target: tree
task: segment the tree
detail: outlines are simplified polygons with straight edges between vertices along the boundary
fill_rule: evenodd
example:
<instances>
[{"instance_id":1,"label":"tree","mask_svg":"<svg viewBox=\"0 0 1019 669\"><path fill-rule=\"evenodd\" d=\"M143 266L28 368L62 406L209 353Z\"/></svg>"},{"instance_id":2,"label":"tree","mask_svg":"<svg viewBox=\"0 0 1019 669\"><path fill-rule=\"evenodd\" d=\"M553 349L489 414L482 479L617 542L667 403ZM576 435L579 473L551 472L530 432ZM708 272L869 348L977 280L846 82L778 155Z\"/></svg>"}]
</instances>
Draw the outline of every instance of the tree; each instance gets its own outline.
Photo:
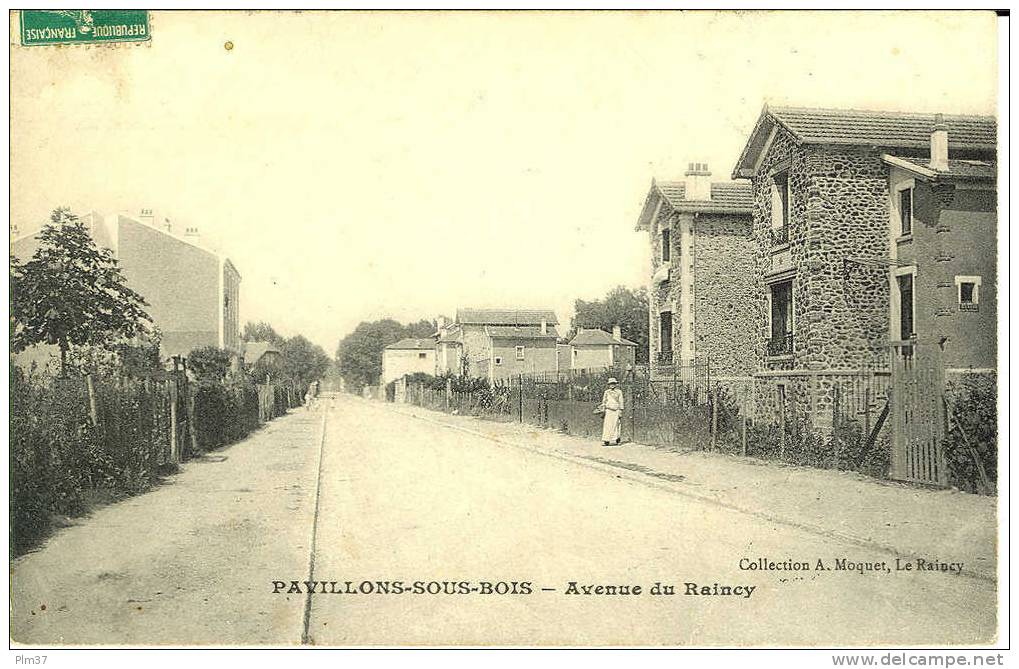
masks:
<instances>
[{"instance_id":1,"label":"tree","mask_svg":"<svg viewBox=\"0 0 1019 669\"><path fill-rule=\"evenodd\" d=\"M244 326L241 339L246 342L268 342L273 344L277 347L282 346L285 338L276 331L270 323L263 321L257 322L247 322Z\"/></svg>"},{"instance_id":2,"label":"tree","mask_svg":"<svg viewBox=\"0 0 1019 669\"><path fill-rule=\"evenodd\" d=\"M341 375L352 389L358 392L363 386L377 383L382 371L382 354L385 347L407 336L405 327L392 318L369 322L362 322L339 343L336 355L337 364Z\"/></svg>"},{"instance_id":3,"label":"tree","mask_svg":"<svg viewBox=\"0 0 1019 669\"><path fill-rule=\"evenodd\" d=\"M437 323L433 321L423 319L405 326L403 337L412 338L426 338L431 336L437 332Z\"/></svg>"},{"instance_id":4,"label":"tree","mask_svg":"<svg viewBox=\"0 0 1019 669\"><path fill-rule=\"evenodd\" d=\"M301 387L306 387L313 382L322 379L328 371L331 361L328 355L320 346L314 344L301 335L297 335L284 341L281 347L282 359L282 372L284 376L292 380Z\"/></svg>"},{"instance_id":5,"label":"tree","mask_svg":"<svg viewBox=\"0 0 1019 669\"><path fill-rule=\"evenodd\" d=\"M569 337L573 336L579 327L603 329L610 332L614 325L620 325L623 337L636 343L636 362L645 364L648 359L648 335L649 323L647 290L643 287L635 290L620 286L613 289L601 300L587 301L579 299L575 300L575 314L571 321Z\"/></svg>"},{"instance_id":6,"label":"tree","mask_svg":"<svg viewBox=\"0 0 1019 669\"><path fill-rule=\"evenodd\" d=\"M188 366L199 380L220 381L225 378L229 370L231 361L230 355L227 351L211 345L192 350L186 357Z\"/></svg>"},{"instance_id":7,"label":"tree","mask_svg":"<svg viewBox=\"0 0 1019 669\"><path fill-rule=\"evenodd\" d=\"M66 208L58 208L51 214L51 222L39 232L40 247L25 265L13 260L11 311L12 326L11 345L15 353L37 344L57 345L61 354L61 376L66 374L67 355L71 347L94 346L109 349L117 342L145 333L152 321L145 310L147 304L142 296L127 287L117 262L110 250L98 247L78 218Z\"/></svg>"}]
</instances>

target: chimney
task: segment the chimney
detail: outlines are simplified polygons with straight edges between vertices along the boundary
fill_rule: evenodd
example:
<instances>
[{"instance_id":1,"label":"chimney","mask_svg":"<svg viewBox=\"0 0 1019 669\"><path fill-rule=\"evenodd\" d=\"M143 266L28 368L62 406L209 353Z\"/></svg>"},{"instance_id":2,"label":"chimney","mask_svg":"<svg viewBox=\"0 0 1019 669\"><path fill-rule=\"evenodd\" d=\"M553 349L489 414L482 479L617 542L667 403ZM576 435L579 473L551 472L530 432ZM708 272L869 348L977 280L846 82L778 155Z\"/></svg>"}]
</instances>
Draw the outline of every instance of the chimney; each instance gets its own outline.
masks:
<instances>
[{"instance_id":1,"label":"chimney","mask_svg":"<svg viewBox=\"0 0 1019 669\"><path fill-rule=\"evenodd\" d=\"M711 174L706 163L689 163L687 172L685 174L685 200L710 201L711 197Z\"/></svg>"},{"instance_id":2,"label":"chimney","mask_svg":"<svg viewBox=\"0 0 1019 669\"><path fill-rule=\"evenodd\" d=\"M621 340L622 338L621 333L621 329L620 325L616 324L612 326L612 335L615 340Z\"/></svg>"},{"instance_id":3,"label":"chimney","mask_svg":"<svg viewBox=\"0 0 1019 669\"><path fill-rule=\"evenodd\" d=\"M184 239L196 245L198 245L200 237L199 232L197 227L186 227L184 235Z\"/></svg>"},{"instance_id":4,"label":"chimney","mask_svg":"<svg viewBox=\"0 0 1019 669\"><path fill-rule=\"evenodd\" d=\"M148 208L143 208L140 212L139 218L141 222L151 226L154 220L153 210Z\"/></svg>"},{"instance_id":5,"label":"chimney","mask_svg":"<svg viewBox=\"0 0 1019 669\"><path fill-rule=\"evenodd\" d=\"M935 170L940 171L948 171L948 128L944 121L942 114L936 114L933 131L930 136L930 167Z\"/></svg>"},{"instance_id":6,"label":"chimney","mask_svg":"<svg viewBox=\"0 0 1019 669\"><path fill-rule=\"evenodd\" d=\"M170 219L164 217L163 225L167 233L172 233L172 225Z\"/></svg>"},{"instance_id":7,"label":"chimney","mask_svg":"<svg viewBox=\"0 0 1019 669\"><path fill-rule=\"evenodd\" d=\"M446 320L445 316L439 315L436 320L437 326L437 331L442 332L446 326Z\"/></svg>"},{"instance_id":8,"label":"chimney","mask_svg":"<svg viewBox=\"0 0 1019 669\"><path fill-rule=\"evenodd\" d=\"M547 320L546 319L542 319L541 324L541 334L544 335L548 334Z\"/></svg>"},{"instance_id":9,"label":"chimney","mask_svg":"<svg viewBox=\"0 0 1019 669\"><path fill-rule=\"evenodd\" d=\"M20 230L18 224L11 224L10 229L11 239L14 239L20 236Z\"/></svg>"}]
</instances>

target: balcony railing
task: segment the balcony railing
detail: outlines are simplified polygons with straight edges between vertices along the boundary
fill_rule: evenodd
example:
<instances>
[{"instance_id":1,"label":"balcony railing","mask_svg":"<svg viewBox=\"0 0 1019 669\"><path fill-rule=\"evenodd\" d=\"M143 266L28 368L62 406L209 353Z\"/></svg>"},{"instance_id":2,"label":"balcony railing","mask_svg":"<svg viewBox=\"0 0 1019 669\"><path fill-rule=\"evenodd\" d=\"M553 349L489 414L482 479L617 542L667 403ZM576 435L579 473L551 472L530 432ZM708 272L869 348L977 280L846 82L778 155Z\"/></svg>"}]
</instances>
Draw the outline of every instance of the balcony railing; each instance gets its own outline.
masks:
<instances>
[{"instance_id":1,"label":"balcony railing","mask_svg":"<svg viewBox=\"0 0 1019 669\"><path fill-rule=\"evenodd\" d=\"M793 352L793 335L790 331L783 336L777 336L773 335L769 341L767 347L769 356L774 356L791 355Z\"/></svg>"},{"instance_id":2,"label":"balcony railing","mask_svg":"<svg viewBox=\"0 0 1019 669\"><path fill-rule=\"evenodd\" d=\"M783 225L782 227L771 229L772 244L775 245L787 244L789 241L789 229L787 225Z\"/></svg>"},{"instance_id":3,"label":"balcony railing","mask_svg":"<svg viewBox=\"0 0 1019 669\"><path fill-rule=\"evenodd\" d=\"M673 362L673 352L669 350L658 351L656 359L659 365L671 365Z\"/></svg>"}]
</instances>

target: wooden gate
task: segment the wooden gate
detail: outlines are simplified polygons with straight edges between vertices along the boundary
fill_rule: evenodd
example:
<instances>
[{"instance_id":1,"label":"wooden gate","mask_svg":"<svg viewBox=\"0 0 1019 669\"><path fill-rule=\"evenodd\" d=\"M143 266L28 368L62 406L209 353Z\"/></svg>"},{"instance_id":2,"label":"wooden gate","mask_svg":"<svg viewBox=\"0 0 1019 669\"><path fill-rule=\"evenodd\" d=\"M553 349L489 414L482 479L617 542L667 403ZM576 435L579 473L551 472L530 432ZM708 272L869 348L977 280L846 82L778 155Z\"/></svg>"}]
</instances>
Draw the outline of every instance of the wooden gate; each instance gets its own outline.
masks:
<instances>
[{"instance_id":1,"label":"wooden gate","mask_svg":"<svg viewBox=\"0 0 1019 669\"><path fill-rule=\"evenodd\" d=\"M948 485L947 470L943 447L945 433L944 374L941 346L937 343L922 343L915 341L891 342L892 414L892 478L906 481L943 486Z\"/></svg>"}]
</instances>

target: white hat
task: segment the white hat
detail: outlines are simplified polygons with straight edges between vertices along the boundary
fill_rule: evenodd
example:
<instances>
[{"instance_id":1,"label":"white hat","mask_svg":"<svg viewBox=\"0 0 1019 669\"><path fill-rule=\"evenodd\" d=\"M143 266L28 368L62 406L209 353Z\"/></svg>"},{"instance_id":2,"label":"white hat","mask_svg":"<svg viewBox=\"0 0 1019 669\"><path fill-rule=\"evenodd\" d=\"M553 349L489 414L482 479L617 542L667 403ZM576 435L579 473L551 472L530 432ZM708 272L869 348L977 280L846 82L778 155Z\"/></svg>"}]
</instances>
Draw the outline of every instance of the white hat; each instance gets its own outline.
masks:
<instances>
[{"instance_id":1,"label":"white hat","mask_svg":"<svg viewBox=\"0 0 1019 669\"><path fill-rule=\"evenodd\" d=\"M610 377L607 382L607 384L618 384L618 382L615 377Z\"/></svg>"}]
</instances>

